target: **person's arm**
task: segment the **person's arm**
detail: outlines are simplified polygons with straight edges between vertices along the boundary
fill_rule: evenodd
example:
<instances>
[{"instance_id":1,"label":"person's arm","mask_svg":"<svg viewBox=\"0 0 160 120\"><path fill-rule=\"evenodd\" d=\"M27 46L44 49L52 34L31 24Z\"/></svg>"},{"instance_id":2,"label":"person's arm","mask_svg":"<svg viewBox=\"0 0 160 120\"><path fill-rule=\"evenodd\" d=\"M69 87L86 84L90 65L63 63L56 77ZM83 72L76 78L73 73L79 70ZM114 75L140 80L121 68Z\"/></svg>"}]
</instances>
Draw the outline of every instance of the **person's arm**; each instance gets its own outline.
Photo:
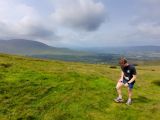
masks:
<instances>
[{"instance_id":1,"label":"person's arm","mask_svg":"<svg viewBox=\"0 0 160 120\"><path fill-rule=\"evenodd\" d=\"M128 83L132 83L136 78L136 74L135 76L134 74L131 80L130 79Z\"/></svg>"},{"instance_id":2,"label":"person's arm","mask_svg":"<svg viewBox=\"0 0 160 120\"><path fill-rule=\"evenodd\" d=\"M118 82L121 82L123 79L124 73L122 71L121 74L119 81L118 79Z\"/></svg>"},{"instance_id":3,"label":"person's arm","mask_svg":"<svg viewBox=\"0 0 160 120\"><path fill-rule=\"evenodd\" d=\"M132 76L131 80L128 81L128 83L133 83L131 82L135 81L136 77L136 73L137 75L135 67L131 67L133 68L131 69L133 77Z\"/></svg>"}]
</instances>

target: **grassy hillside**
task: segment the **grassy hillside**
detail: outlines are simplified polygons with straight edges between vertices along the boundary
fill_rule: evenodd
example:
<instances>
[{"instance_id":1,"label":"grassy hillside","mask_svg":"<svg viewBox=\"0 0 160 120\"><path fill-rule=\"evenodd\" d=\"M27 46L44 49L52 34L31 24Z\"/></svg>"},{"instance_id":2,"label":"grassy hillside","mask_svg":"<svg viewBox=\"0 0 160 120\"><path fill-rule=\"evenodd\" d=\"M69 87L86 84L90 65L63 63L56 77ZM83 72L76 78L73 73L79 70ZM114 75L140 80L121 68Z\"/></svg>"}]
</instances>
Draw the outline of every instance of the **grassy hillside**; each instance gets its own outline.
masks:
<instances>
[{"instance_id":1,"label":"grassy hillside","mask_svg":"<svg viewBox=\"0 0 160 120\"><path fill-rule=\"evenodd\" d=\"M134 89L133 104L130 106L128 106L124 103L120 104L114 103L113 99L116 97L115 85L117 80L119 76L120 71L119 67L114 69L107 65L96 65L90 64L78 63L55 61L50 61L38 59L27 58L23 57L0 54L0 120L156 120L160 119L160 113L159 115L160 107L160 77L159 79L160 71L160 66L154 65L149 65L137 66L138 78ZM127 93L125 87L123 90L125 100L127 98Z\"/></svg>"}]
</instances>

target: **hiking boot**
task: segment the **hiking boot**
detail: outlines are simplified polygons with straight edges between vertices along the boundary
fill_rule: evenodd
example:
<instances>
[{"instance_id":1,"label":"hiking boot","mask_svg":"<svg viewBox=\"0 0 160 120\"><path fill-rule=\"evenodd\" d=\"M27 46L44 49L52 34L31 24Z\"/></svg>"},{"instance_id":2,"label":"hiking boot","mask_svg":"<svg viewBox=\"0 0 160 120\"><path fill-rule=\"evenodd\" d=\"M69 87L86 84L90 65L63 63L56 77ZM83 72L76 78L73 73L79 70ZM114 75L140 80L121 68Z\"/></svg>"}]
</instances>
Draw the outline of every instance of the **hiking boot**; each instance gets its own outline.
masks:
<instances>
[{"instance_id":1,"label":"hiking boot","mask_svg":"<svg viewBox=\"0 0 160 120\"><path fill-rule=\"evenodd\" d=\"M123 102L123 99L118 97L115 99L113 100L118 103Z\"/></svg>"},{"instance_id":2,"label":"hiking boot","mask_svg":"<svg viewBox=\"0 0 160 120\"><path fill-rule=\"evenodd\" d=\"M129 105L131 105L132 101L131 100L127 100L126 104Z\"/></svg>"}]
</instances>

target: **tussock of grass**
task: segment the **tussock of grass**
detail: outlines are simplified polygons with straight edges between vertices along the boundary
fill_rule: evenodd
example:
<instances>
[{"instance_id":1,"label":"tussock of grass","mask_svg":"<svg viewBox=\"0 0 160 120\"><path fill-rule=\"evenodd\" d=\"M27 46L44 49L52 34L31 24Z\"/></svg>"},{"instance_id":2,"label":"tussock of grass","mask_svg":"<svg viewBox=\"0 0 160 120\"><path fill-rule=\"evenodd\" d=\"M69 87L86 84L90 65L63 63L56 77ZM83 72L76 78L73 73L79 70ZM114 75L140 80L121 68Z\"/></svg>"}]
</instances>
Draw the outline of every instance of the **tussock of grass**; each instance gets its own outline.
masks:
<instances>
[{"instance_id":1,"label":"tussock of grass","mask_svg":"<svg viewBox=\"0 0 160 120\"><path fill-rule=\"evenodd\" d=\"M51 61L36 59L0 54L0 118L3 120L119 120L121 119L126 120L130 119L131 120L149 120L153 119L158 120L160 117L158 111L160 111L159 96L160 92L159 84L159 80L158 82L160 71L159 66L137 66L138 78L136 84L134 88L133 105L129 106L125 105L125 103L119 104L113 102L113 100L117 95L115 89L115 85L118 78L120 74L120 69L113 69L106 65L98 65L78 63L67 62L57 61ZM125 88L123 90L125 101L127 98L127 92Z\"/></svg>"}]
</instances>

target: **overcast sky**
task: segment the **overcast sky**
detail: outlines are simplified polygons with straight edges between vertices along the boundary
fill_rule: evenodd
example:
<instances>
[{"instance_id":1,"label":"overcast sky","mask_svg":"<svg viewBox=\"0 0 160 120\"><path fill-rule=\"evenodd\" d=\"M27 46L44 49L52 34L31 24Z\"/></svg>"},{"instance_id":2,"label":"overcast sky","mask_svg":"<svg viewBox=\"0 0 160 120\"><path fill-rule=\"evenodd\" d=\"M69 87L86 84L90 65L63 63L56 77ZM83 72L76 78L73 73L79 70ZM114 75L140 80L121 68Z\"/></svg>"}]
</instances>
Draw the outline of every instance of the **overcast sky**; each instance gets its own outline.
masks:
<instances>
[{"instance_id":1,"label":"overcast sky","mask_svg":"<svg viewBox=\"0 0 160 120\"><path fill-rule=\"evenodd\" d=\"M120 46L150 45L160 45L160 0L0 0L0 39L5 39L5 40L14 38L27 39L39 41L55 47L89 47Z\"/></svg>"}]
</instances>

